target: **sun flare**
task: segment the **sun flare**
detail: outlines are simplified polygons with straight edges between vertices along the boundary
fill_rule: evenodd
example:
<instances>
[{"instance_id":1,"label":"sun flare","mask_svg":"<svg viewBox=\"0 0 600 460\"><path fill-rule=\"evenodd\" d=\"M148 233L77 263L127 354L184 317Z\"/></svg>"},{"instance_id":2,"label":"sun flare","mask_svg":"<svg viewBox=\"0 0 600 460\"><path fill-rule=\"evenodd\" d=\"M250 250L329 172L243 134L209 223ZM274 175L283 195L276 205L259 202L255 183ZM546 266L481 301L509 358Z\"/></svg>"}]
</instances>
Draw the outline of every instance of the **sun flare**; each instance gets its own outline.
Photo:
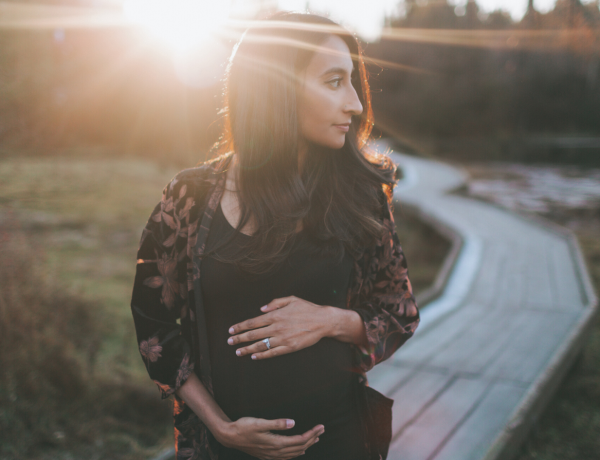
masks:
<instances>
[{"instance_id":1,"label":"sun flare","mask_svg":"<svg viewBox=\"0 0 600 460\"><path fill-rule=\"evenodd\" d=\"M184 52L197 46L207 39L212 32L227 21L230 11L230 1L224 0L126 0L123 4L123 13L126 19L132 23L144 27L154 36L178 52Z\"/></svg>"}]
</instances>

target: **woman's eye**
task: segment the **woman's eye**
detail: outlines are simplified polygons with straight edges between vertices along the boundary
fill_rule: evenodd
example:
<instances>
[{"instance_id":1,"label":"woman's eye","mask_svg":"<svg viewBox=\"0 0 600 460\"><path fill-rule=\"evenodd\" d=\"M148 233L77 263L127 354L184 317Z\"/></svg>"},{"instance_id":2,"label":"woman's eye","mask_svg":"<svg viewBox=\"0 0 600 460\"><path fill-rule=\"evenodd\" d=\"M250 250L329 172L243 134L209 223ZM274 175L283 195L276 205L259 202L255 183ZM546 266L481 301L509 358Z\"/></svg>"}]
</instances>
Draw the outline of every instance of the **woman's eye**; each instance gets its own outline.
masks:
<instances>
[{"instance_id":1,"label":"woman's eye","mask_svg":"<svg viewBox=\"0 0 600 460\"><path fill-rule=\"evenodd\" d=\"M339 87L342 80L343 79L337 79L327 82L332 85L337 88Z\"/></svg>"}]
</instances>

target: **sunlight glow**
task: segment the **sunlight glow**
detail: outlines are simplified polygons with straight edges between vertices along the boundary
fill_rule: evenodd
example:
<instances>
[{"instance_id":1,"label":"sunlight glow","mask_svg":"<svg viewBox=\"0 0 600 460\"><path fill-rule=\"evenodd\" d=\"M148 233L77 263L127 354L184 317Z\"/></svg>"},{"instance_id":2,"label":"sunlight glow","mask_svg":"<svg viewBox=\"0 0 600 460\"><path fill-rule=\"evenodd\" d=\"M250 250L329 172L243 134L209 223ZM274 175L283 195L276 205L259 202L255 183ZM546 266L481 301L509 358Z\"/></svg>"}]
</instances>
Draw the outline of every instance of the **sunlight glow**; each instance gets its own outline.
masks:
<instances>
[{"instance_id":1,"label":"sunlight glow","mask_svg":"<svg viewBox=\"0 0 600 460\"><path fill-rule=\"evenodd\" d=\"M340 23L356 33L362 38L367 41L375 41L379 38L384 22L386 15L392 15L397 11L400 0L372 0L367 3L363 0L315 0L311 2L304 0L278 0L277 4L280 9L295 11L305 11L307 6L311 12L324 15L329 17L333 20Z\"/></svg>"},{"instance_id":2,"label":"sunlight glow","mask_svg":"<svg viewBox=\"0 0 600 460\"><path fill-rule=\"evenodd\" d=\"M226 0L126 0L123 4L123 14L128 21L144 27L153 35L178 52L184 52L200 45L217 29L227 21L230 11L230 1Z\"/></svg>"}]
</instances>

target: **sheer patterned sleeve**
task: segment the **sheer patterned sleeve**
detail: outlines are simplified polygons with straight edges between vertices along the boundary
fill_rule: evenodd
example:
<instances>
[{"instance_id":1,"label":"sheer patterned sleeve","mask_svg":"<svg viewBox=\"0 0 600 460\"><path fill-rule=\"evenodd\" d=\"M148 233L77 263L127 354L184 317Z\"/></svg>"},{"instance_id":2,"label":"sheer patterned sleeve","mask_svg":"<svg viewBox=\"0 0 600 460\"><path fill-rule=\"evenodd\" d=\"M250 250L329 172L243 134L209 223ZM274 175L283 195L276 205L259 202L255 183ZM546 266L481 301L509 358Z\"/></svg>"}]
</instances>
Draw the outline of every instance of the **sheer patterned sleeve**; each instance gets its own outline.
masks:
<instances>
[{"instance_id":1,"label":"sheer patterned sleeve","mask_svg":"<svg viewBox=\"0 0 600 460\"><path fill-rule=\"evenodd\" d=\"M389 200L384 197L385 203L382 207L385 232L377 245L366 252L360 272L356 274L360 284L360 290L353 303L350 307L359 313L363 321L368 341L368 349L362 349L360 355L360 367L365 373L375 365L387 359L413 335L419 323L419 311L409 278L407 262L396 232L394 218Z\"/></svg>"},{"instance_id":2,"label":"sheer patterned sleeve","mask_svg":"<svg viewBox=\"0 0 600 460\"><path fill-rule=\"evenodd\" d=\"M191 338L182 328L180 320L189 314L186 272L187 250L187 239L190 223L189 213L194 204L191 190L186 184L174 179L163 191L162 200L154 209L143 231L137 256L137 266L132 297L131 306L140 354L150 377L157 385L163 398L170 396L186 381L193 371L193 362Z\"/></svg>"}]
</instances>

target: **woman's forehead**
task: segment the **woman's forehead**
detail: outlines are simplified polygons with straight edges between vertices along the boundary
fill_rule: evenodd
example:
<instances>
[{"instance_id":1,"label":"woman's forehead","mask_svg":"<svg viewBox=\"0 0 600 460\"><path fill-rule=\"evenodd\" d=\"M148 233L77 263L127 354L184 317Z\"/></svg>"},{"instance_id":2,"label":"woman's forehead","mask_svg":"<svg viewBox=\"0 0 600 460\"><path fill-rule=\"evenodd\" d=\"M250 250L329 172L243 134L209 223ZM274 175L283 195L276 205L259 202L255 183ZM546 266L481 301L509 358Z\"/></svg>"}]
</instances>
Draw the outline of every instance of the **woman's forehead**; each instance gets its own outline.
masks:
<instances>
[{"instance_id":1,"label":"woman's forehead","mask_svg":"<svg viewBox=\"0 0 600 460\"><path fill-rule=\"evenodd\" d=\"M307 73L313 76L320 77L330 73L338 73L342 70L350 74L353 70L353 63L348 45L343 39L335 35L331 35L322 42L313 55L306 69Z\"/></svg>"}]
</instances>

